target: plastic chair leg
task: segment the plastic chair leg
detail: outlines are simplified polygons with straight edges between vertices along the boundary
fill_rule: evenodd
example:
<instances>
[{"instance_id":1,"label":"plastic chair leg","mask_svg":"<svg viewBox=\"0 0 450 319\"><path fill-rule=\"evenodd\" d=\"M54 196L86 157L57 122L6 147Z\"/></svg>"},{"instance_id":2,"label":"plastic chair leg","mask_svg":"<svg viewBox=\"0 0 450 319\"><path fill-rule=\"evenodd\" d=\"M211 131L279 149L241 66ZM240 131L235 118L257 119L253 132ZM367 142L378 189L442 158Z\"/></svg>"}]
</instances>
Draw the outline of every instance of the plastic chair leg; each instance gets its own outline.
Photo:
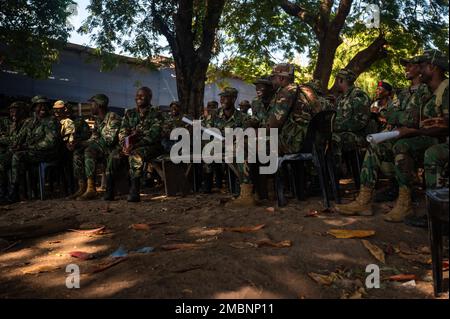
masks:
<instances>
[{"instance_id":1,"label":"plastic chair leg","mask_svg":"<svg viewBox=\"0 0 450 319\"><path fill-rule=\"evenodd\" d=\"M321 190L322 190L324 205L325 209L330 207L327 184L325 180L325 171L323 166L324 162L324 157L322 152L318 151L314 148L313 149L313 156L317 158L314 161L315 164L317 169Z\"/></svg>"},{"instance_id":2,"label":"plastic chair leg","mask_svg":"<svg viewBox=\"0 0 450 319\"><path fill-rule=\"evenodd\" d=\"M442 252L443 248L442 237L442 223L434 218L429 216L429 236L431 245L432 255L432 267L434 287L434 293L437 298L443 291L443 284L442 261Z\"/></svg>"},{"instance_id":3,"label":"plastic chair leg","mask_svg":"<svg viewBox=\"0 0 450 319\"><path fill-rule=\"evenodd\" d=\"M287 201L284 195L284 176L279 172L278 171L275 177L275 184L276 182L275 188L278 204L279 207L283 207L287 205ZM282 167L280 167L279 171L283 170L282 169Z\"/></svg>"},{"instance_id":4,"label":"plastic chair leg","mask_svg":"<svg viewBox=\"0 0 450 319\"><path fill-rule=\"evenodd\" d=\"M327 153L326 158L327 168L328 174L330 181L334 199L337 204L340 204L341 202L340 194L339 181L337 178L335 169L335 165L332 158Z\"/></svg>"},{"instance_id":5,"label":"plastic chair leg","mask_svg":"<svg viewBox=\"0 0 450 319\"><path fill-rule=\"evenodd\" d=\"M45 178L45 174L46 166L44 163L40 163L39 166L38 170L39 176L38 175L39 180L39 184L40 200L44 200L44 196Z\"/></svg>"}]
</instances>

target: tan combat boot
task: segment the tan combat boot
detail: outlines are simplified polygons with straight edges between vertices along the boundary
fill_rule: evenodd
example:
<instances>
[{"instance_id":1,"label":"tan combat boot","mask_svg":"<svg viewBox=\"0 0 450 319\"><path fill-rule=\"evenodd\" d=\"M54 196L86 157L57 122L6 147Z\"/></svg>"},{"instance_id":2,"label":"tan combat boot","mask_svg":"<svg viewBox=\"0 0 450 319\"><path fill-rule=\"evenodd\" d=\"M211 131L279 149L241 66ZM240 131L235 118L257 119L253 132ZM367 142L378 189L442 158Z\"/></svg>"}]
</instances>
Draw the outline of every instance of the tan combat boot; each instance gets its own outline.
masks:
<instances>
[{"instance_id":1,"label":"tan combat boot","mask_svg":"<svg viewBox=\"0 0 450 319\"><path fill-rule=\"evenodd\" d=\"M373 214L372 206L373 188L365 186L361 186L361 188L358 196L354 201L347 204L335 204L335 208L337 212L343 215L351 216L355 215L366 216L372 216Z\"/></svg>"},{"instance_id":2,"label":"tan combat boot","mask_svg":"<svg viewBox=\"0 0 450 319\"><path fill-rule=\"evenodd\" d=\"M75 199L84 194L86 190L87 186L86 180L80 179L78 181L78 190L73 194L68 197L68 199Z\"/></svg>"},{"instance_id":3,"label":"tan combat boot","mask_svg":"<svg viewBox=\"0 0 450 319\"><path fill-rule=\"evenodd\" d=\"M241 184L240 187L240 193L239 197L232 201L226 204L228 205L225 206L234 208L247 207L256 206L256 204L255 200L253 196L253 185L251 184Z\"/></svg>"},{"instance_id":4,"label":"tan combat boot","mask_svg":"<svg viewBox=\"0 0 450 319\"><path fill-rule=\"evenodd\" d=\"M87 187L85 192L83 192L85 193L76 199L78 200L88 200L95 199L97 196L97 194L94 182L94 178L92 177L88 177L87 182Z\"/></svg>"},{"instance_id":5,"label":"tan combat boot","mask_svg":"<svg viewBox=\"0 0 450 319\"><path fill-rule=\"evenodd\" d=\"M399 196L393 209L389 213L384 216L384 220L390 222L403 222L404 218L409 215L413 213L413 209L411 197L411 192L410 188L404 186L399 188Z\"/></svg>"}]
</instances>

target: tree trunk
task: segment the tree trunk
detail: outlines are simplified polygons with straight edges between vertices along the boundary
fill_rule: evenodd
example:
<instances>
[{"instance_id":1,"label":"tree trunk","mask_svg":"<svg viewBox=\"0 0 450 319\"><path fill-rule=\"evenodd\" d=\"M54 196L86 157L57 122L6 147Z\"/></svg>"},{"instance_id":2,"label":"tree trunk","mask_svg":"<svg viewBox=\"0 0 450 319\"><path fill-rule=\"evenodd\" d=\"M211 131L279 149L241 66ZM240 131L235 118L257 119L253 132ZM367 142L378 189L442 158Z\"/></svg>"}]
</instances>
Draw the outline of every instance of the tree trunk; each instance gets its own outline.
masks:
<instances>
[{"instance_id":1,"label":"tree trunk","mask_svg":"<svg viewBox=\"0 0 450 319\"><path fill-rule=\"evenodd\" d=\"M339 35L336 35L328 33L324 39L319 42L319 50L318 57L313 75L313 78L319 80L323 89L327 91L329 81L331 74L335 56L337 49L341 42L339 39Z\"/></svg>"},{"instance_id":2,"label":"tree trunk","mask_svg":"<svg viewBox=\"0 0 450 319\"><path fill-rule=\"evenodd\" d=\"M362 73L369 69L373 63L377 61L386 57L387 53L385 46L387 44L387 40L385 39L383 34L379 34L381 35L376 39L366 48L357 53L350 61L347 65L346 68L351 70L355 73L357 77ZM331 89L330 88L330 93L337 96L336 81Z\"/></svg>"}]
</instances>

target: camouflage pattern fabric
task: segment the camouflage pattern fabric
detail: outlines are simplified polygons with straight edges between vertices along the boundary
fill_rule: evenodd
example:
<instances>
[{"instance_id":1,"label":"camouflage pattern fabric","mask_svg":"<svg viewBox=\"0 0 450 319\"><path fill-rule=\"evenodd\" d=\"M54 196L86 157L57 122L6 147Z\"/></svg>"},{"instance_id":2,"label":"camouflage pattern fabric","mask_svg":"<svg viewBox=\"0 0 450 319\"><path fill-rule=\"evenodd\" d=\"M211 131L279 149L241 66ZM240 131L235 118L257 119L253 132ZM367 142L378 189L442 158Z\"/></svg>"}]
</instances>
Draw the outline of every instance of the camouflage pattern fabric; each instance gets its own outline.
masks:
<instances>
[{"instance_id":1,"label":"camouflage pattern fabric","mask_svg":"<svg viewBox=\"0 0 450 319\"><path fill-rule=\"evenodd\" d=\"M447 187L449 186L448 170L449 154L449 143L441 143L433 146L427 149L425 153L424 158L425 180L427 189L431 189Z\"/></svg>"}]
</instances>

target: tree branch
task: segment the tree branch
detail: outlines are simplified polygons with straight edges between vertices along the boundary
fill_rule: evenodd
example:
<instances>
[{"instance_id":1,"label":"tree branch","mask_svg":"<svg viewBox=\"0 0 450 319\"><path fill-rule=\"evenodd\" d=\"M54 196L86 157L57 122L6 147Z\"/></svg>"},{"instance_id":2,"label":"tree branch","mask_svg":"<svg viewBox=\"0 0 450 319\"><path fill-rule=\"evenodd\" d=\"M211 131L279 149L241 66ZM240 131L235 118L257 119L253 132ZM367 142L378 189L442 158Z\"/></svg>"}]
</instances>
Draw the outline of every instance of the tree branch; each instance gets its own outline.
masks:
<instances>
[{"instance_id":1,"label":"tree branch","mask_svg":"<svg viewBox=\"0 0 450 319\"><path fill-rule=\"evenodd\" d=\"M354 71L356 75L358 75L369 69L372 64L377 61L386 57L387 55L387 51L385 47L387 41L384 36L381 32L380 34L368 47L361 51L356 54L348 64L346 67Z\"/></svg>"},{"instance_id":2,"label":"tree branch","mask_svg":"<svg viewBox=\"0 0 450 319\"><path fill-rule=\"evenodd\" d=\"M353 0L341 0L339 4L339 7L336 15L332 22L332 26L339 34L345 24L345 21L350 12L352 6Z\"/></svg>"},{"instance_id":3,"label":"tree branch","mask_svg":"<svg viewBox=\"0 0 450 319\"><path fill-rule=\"evenodd\" d=\"M320 37L320 31L318 27L318 23L319 21L318 16L316 16L312 14L307 10L298 5L291 2L287 0L281 0L280 3L281 8L289 15L296 17L297 17L311 27L318 37L319 35Z\"/></svg>"}]
</instances>

